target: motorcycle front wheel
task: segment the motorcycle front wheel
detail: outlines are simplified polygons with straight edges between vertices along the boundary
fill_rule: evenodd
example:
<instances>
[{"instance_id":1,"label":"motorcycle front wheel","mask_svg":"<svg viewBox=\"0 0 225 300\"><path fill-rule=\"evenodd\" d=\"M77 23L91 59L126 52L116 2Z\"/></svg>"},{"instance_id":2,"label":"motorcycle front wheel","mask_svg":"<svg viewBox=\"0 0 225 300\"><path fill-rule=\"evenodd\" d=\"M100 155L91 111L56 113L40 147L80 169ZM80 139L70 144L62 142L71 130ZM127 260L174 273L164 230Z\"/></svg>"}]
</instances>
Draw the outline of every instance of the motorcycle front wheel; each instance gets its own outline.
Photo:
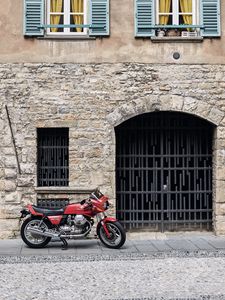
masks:
<instances>
[{"instance_id":1,"label":"motorcycle front wheel","mask_svg":"<svg viewBox=\"0 0 225 300\"><path fill-rule=\"evenodd\" d=\"M30 218L32 217L25 219L21 227L21 237L25 244L26 243L29 247L34 248L42 248L46 246L51 240L51 237L47 237L39 235L29 232L29 229L34 228L40 228L43 230L45 230L49 228L48 224L47 224L44 222L43 221L40 227L41 220L36 218Z\"/></svg>"},{"instance_id":2,"label":"motorcycle front wheel","mask_svg":"<svg viewBox=\"0 0 225 300\"><path fill-rule=\"evenodd\" d=\"M118 221L114 222L109 222L111 221L105 223L105 224L109 232L110 236L108 237L101 223L100 222L97 229L97 233L101 241L106 247L111 248L117 249L121 247L122 247L125 242L126 238L126 234L124 229L121 224Z\"/></svg>"}]
</instances>

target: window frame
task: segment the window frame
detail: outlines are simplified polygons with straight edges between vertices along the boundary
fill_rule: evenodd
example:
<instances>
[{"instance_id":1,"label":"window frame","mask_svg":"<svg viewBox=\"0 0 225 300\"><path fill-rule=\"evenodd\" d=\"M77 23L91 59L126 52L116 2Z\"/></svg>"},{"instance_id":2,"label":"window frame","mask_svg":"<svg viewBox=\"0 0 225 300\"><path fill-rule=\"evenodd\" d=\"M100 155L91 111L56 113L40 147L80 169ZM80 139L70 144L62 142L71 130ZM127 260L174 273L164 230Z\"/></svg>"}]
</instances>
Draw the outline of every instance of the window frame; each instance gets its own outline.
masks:
<instances>
[{"instance_id":1,"label":"window frame","mask_svg":"<svg viewBox=\"0 0 225 300\"><path fill-rule=\"evenodd\" d=\"M172 15L172 25L176 25L178 26L182 24L179 24L179 16L183 14L179 12L179 0L172 0L172 13L167 14L169 15ZM199 0L192 0L192 25L196 25L199 23L197 22L200 18L200 4ZM156 20L155 24L159 24L159 18L160 14L159 9L159 1L161 0L154 0L156 1L155 5L156 13ZM165 15L165 13L161 13L161 15ZM188 15L190 15L189 13Z\"/></svg>"},{"instance_id":2,"label":"window frame","mask_svg":"<svg viewBox=\"0 0 225 300\"><path fill-rule=\"evenodd\" d=\"M45 13L47 22L50 26L50 16L55 14L56 15L63 15L63 24L61 25L71 25L70 22L70 17L74 14L70 12L70 0L63 0L63 5L64 11L61 13L51 13L50 10L50 0L46 0L46 9ZM69 27L65 27L62 32L51 32L51 28L47 28L46 31L46 36L87 36L88 34L88 28L83 27L83 32L71 32ZM88 18L88 9L87 0L82 0L84 1L83 5L84 9L83 16L83 25L87 24Z\"/></svg>"}]
</instances>

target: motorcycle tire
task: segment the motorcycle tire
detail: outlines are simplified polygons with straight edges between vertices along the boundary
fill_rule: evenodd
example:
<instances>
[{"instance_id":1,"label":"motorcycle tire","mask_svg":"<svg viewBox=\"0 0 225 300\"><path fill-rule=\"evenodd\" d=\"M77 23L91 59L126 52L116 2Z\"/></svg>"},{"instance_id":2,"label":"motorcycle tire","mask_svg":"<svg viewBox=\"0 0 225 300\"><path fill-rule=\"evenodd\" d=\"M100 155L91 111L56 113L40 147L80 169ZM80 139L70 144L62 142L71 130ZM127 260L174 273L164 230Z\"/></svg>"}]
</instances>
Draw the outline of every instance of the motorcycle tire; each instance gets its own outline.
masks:
<instances>
[{"instance_id":1,"label":"motorcycle tire","mask_svg":"<svg viewBox=\"0 0 225 300\"><path fill-rule=\"evenodd\" d=\"M120 223L118 221L114 222L113 222L110 221L105 223L108 230L110 234L110 238L109 236L108 238L103 227L101 223L98 224L97 230L97 234L99 238L104 245L109 248L116 249L122 247L126 240L126 234L124 229Z\"/></svg>"},{"instance_id":2,"label":"motorcycle tire","mask_svg":"<svg viewBox=\"0 0 225 300\"><path fill-rule=\"evenodd\" d=\"M27 229L30 226L34 226L40 224L41 220L42 219L30 217L26 219L25 219L21 227L20 233L21 231L21 237L24 242L25 243L31 248L42 248L44 247L51 241L51 237L46 237L38 235L31 233L28 232ZM45 222L43 222L41 226L43 227L41 228L50 228L49 224L48 224Z\"/></svg>"}]
</instances>

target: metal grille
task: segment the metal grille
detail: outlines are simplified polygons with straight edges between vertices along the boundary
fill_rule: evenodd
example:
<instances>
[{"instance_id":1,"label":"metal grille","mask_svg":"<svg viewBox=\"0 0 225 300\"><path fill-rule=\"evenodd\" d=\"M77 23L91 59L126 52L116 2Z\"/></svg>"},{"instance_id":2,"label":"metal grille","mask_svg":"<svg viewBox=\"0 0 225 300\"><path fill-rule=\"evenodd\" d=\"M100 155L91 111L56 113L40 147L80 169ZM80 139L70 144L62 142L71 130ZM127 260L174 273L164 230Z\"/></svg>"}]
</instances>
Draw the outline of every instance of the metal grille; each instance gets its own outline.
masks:
<instances>
[{"instance_id":1,"label":"metal grille","mask_svg":"<svg viewBox=\"0 0 225 300\"><path fill-rule=\"evenodd\" d=\"M68 128L41 128L37 130L38 139L37 144L38 142L38 186L68 186L69 172L69 167L68 169L69 161L69 132Z\"/></svg>"},{"instance_id":2,"label":"metal grille","mask_svg":"<svg viewBox=\"0 0 225 300\"><path fill-rule=\"evenodd\" d=\"M69 204L69 200L67 199L37 199L37 206L43 208L55 209L62 208Z\"/></svg>"},{"instance_id":3,"label":"metal grille","mask_svg":"<svg viewBox=\"0 0 225 300\"><path fill-rule=\"evenodd\" d=\"M208 122L180 113L158 112L159 113L146 114L130 119L116 128L116 177L117 199L117 217L127 229L147 228L154 231L204 229L211 230L212 226L212 138L213 128Z\"/></svg>"}]
</instances>

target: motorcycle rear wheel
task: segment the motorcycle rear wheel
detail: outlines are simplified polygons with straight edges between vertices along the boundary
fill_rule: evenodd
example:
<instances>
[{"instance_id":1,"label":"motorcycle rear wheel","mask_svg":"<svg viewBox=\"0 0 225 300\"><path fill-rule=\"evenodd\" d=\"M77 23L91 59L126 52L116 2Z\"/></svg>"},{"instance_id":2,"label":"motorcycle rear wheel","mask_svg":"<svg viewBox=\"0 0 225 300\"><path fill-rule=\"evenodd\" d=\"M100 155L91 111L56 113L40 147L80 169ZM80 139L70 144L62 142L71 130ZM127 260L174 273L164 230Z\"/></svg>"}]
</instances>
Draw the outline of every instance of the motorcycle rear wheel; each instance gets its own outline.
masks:
<instances>
[{"instance_id":1,"label":"motorcycle rear wheel","mask_svg":"<svg viewBox=\"0 0 225 300\"><path fill-rule=\"evenodd\" d=\"M51 237L47 237L34 234L29 232L29 227L35 227L40 225L41 219L29 217L30 218L25 219L21 227L21 237L24 242L25 243L31 248L42 248L46 246L51 240ZM50 227L44 222L42 222L41 227L41 229L47 229Z\"/></svg>"},{"instance_id":2,"label":"motorcycle rear wheel","mask_svg":"<svg viewBox=\"0 0 225 300\"><path fill-rule=\"evenodd\" d=\"M101 241L106 247L114 249L118 249L118 248L122 247L125 242L126 238L126 234L124 229L121 224L117 221L115 222L108 222L107 221L106 226L110 234L110 237L107 236L105 231L100 222L99 225L97 229L97 233Z\"/></svg>"}]
</instances>

